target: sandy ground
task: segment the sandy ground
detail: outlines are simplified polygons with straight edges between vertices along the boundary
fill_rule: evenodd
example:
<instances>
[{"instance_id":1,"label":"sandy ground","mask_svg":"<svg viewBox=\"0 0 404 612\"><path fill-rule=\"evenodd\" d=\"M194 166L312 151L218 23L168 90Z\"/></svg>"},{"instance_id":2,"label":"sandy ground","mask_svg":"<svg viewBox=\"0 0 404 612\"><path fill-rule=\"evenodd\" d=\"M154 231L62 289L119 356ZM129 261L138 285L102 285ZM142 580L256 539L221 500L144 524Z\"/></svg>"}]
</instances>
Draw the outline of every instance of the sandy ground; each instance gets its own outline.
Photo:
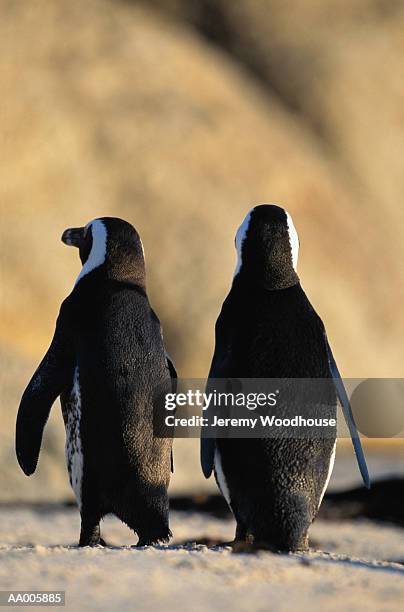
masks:
<instances>
[{"instance_id":1,"label":"sandy ground","mask_svg":"<svg viewBox=\"0 0 404 612\"><path fill-rule=\"evenodd\" d=\"M136 540L133 534L115 518L107 518L103 523L103 535L110 546L106 548L78 549L76 545L79 526L78 511L73 508L41 510L2 508L0 512L0 589L61 589L66 591L66 608L73 610L176 610L220 610L224 609L257 611L280 610L312 610L314 606L321 610L400 610L404 596L404 532L397 528L365 521L339 523L317 521L311 530L313 550L305 555L276 555L264 552L255 555L233 554L228 547L205 547L191 542L207 537L218 541L232 538L234 525L232 520L220 520L197 514L176 512L172 514L171 524L174 535L171 545L141 549L131 548Z\"/></svg>"}]
</instances>

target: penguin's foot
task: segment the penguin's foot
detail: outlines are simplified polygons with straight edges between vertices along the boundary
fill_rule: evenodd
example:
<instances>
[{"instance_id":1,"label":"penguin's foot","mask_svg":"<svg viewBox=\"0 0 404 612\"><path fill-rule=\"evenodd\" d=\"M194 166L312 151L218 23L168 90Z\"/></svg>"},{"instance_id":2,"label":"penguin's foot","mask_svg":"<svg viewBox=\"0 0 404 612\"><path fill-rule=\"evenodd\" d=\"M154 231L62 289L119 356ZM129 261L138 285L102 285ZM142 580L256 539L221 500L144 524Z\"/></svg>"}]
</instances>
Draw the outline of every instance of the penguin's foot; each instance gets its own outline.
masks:
<instances>
[{"instance_id":1,"label":"penguin's foot","mask_svg":"<svg viewBox=\"0 0 404 612\"><path fill-rule=\"evenodd\" d=\"M139 548L155 544L157 542L151 542L145 539L139 539L136 545L134 546L137 548Z\"/></svg>"},{"instance_id":2,"label":"penguin's foot","mask_svg":"<svg viewBox=\"0 0 404 612\"><path fill-rule=\"evenodd\" d=\"M232 552L235 553L256 554L261 551L266 551L274 553L286 552L278 549L273 545L265 541L258 541L248 537L244 540L235 540L232 545Z\"/></svg>"},{"instance_id":3,"label":"penguin's foot","mask_svg":"<svg viewBox=\"0 0 404 612\"><path fill-rule=\"evenodd\" d=\"M256 554L259 550L255 543L239 540L235 540L232 544L232 552L236 554L242 553L249 554Z\"/></svg>"},{"instance_id":4,"label":"penguin's foot","mask_svg":"<svg viewBox=\"0 0 404 612\"><path fill-rule=\"evenodd\" d=\"M139 539L135 547L141 547L168 543L172 535L171 531L168 527L164 529L159 528L158 530L146 532L141 533L137 532Z\"/></svg>"},{"instance_id":5,"label":"penguin's foot","mask_svg":"<svg viewBox=\"0 0 404 612\"><path fill-rule=\"evenodd\" d=\"M100 534L100 530L99 523L90 522L82 519L81 532L80 534L79 547L90 546L92 547L100 545L105 545L105 543L101 538ZM104 544L100 543L104 542Z\"/></svg>"},{"instance_id":6,"label":"penguin's foot","mask_svg":"<svg viewBox=\"0 0 404 612\"><path fill-rule=\"evenodd\" d=\"M96 539L92 540L91 539L88 543L82 542L80 539L79 546L80 547L87 547L85 546L94 547L99 546L104 547L108 547L109 545L104 539L100 537L98 541Z\"/></svg>"},{"instance_id":7,"label":"penguin's foot","mask_svg":"<svg viewBox=\"0 0 404 612\"><path fill-rule=\"evenodd\" d=\"M145 537L143 538L139 537L139 540L135 547L142 547L168 543L171 536L170 532L170 536L158 537Z\"/></svg>"},{"instance_id":8,"label":"penguin's foot","mask_svg":"<svg viewBox=\"0 0 404 612\"><path fill-rule=\"evenodd\" d=\"M293 548L282 548L265 541L252 540L248 538L243 541L237 540L233 542L232 549L232 553L238 553L255 554L261 551L266 551L274 553L283 554L300 552L298 553L309 552L309 548L304 546Z\"/></svg>"},{"instance_id":9,"label":"penguin's foot","mask_svg":"<svg viewBox=\"0 0 404 612\"><path fill-rule=\"evenodd\" d=\"M106 545L105 541L100 538L99 540L93 540L85 541L80 539L78 546L81 547L87 547L87 546L91 547L102 546L106 546Z\"/></svg>"}]
</instances>

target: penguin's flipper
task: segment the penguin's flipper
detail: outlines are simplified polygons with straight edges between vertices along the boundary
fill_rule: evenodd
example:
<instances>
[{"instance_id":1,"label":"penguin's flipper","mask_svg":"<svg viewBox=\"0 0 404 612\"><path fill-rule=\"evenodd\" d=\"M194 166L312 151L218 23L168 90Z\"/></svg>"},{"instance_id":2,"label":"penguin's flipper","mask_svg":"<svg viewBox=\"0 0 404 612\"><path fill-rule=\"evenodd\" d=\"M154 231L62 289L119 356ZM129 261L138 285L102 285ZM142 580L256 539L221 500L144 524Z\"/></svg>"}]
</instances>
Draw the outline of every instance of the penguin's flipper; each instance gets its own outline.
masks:
<instances>
[{"instance_id":1,"label":"penguin's flipper","mask_svg":"<svg viewBox=\"0 0 404 612\"><path fill-rule=\"evenodd\" d=\"M347 393L329 344L327 338L325 338L326 342L330 371L332 375L338 396L343 412L347 424L349 429L359 468L365 486L369 489L370 487L370 480L368 470L359 435L355 422L350 403Z\"/></svg>"},{"instance_id":2,"label":"penguin's flipper","mask_svg":"<svg viewBox=\"0 0 404 612\"><path fill-rule=\"evenodd\" d=\"M176 393L177 386L177 382L178 376L173 362L166 350L165 354L167 366L170 374L170 377L172 381L172 391Z\"/></svg>"},{"instance_id":3,"label":"penguin's flipper","mask_svg":"<svg viewBox=\"0 0 404 612\"><path fill-rule=\"evenodd\" d=\"M201 455L200 457L202 470L205 478L209 478L213 470L214 465L215 443L215 438L208 438L201 435Z\"/></svg>"},{"instance_id":4,"label":"penguin's flipper","mask_svg":"<svg viewBox=\"0 0 404 612\"><path fill-rule=\"evenodd\" d=\"M16 453L19 464L26 475L31 475L35 471L39 455L43 431L53 403L67 385L71 382L73 367L73 362L66 339L66 335L63 323L62 311L59 315L53 340L46 354L34 374L23 394L19 407L16 424Z\"/></svg>"},{"instance_id":5,"label":"penguin's flipper","mask_svg":"<svg viewBox=\"0 0 404 612\"><path fill-rule=\"evenodd\" d=\"M178 378L176 370L173 362L166 350L165 354L167 366L170 374L172 390L175 393L177 389L177 378ZM173 452L171 449L171 472L174 473L174 465Z\"/></svg>"},{"instance_id":6,"label":"penguin's flipper","mask_svg":"<svg viewBox=\"0 0 404 612\"><path fill-rule=\"evenodd\" d=\"M231 368L226 360L227 356L227 346L225 332L225 327L222 318L220 314L215 326L215 349L209 373L206 387L206 391L209 392L215 388L214 382L211 386L211 380L223 378ZM214 467L214 460L216 445L216 438L204 437L204 429L202 426L200 437L200 457L202 472L207 480L211 475Z\"/></svg>"}]
</instances>

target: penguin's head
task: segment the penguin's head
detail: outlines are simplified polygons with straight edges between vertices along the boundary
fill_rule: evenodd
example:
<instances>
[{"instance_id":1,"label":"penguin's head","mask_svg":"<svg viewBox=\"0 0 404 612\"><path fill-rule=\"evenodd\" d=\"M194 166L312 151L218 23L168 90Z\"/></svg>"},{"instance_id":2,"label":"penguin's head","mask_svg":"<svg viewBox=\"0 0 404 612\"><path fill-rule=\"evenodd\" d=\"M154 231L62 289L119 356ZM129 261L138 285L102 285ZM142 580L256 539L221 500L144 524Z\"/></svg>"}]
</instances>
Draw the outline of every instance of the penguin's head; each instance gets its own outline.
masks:
<instances>
[{"instance_id":1,"label":"penguin's head","mask_svg":"<svg viewBox=\"0 0 404 612\"><path fill-rule=\"evenodd\" d=\"M85 276L94 270L108 278L145 285L145 266L143 246L139 235L133 226L122 219L109 217L102 217L90 221L85 227L71 228L64 231L61 239L67 245L77 247L83 267L77 279L76 284Z\"/></svg>"},{"instance_id":2,"label":"penguin's head","mask_svg":"<svg viewBox=\"0 0 404 612\"><path fill-rule=\"evenodd\" d=\"M235 239L235 243L238 259L234 277L247 278L268 288L279 289L290 287L298 283L299 279L296 272L299 248L299 239L292 218L286 210L274 204L264 204L255 207L248 213L238 230Z\"/></svg>"}]
</instances>

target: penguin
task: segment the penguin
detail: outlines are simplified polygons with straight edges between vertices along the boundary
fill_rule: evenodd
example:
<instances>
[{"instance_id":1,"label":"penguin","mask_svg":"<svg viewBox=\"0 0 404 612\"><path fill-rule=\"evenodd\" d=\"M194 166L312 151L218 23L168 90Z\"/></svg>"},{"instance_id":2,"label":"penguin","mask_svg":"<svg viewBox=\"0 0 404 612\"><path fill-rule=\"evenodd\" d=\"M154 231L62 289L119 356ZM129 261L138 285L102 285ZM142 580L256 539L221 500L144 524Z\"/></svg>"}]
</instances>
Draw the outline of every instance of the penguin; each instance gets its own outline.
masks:
<instances>
[{"instance_id":1,"label":"penguin","mask_svg":"<svg viewBox=\"0 0 404 612\"><path fill-rule=\"evenodd\" d=\"M236 235L237 264L230 291L224 302L215 326L215 348L207 384L214 387L214 379L322 379L325 417L336 419L337 396L340 400L349 427L365 485L369 487L369 476L347 396L328 342L324 325L304 292L297 274L297 265L300 242L292 218L286 210L274 204L264 204L255 207L247 214ZM333 469L336 445L336 428L331 428L327 436L309 435L299 438L211 438L201 434L201 461L203 474L208 479L213 471L220 491L228 503L237 523L234 545L261 547L274 551L294 551L307 550L309 545L308 530L318 511ZM291 399L299 409L299 395ZM309 411L316 406L306 405L300 407Z\"/></svg>"},{"instance_id":2,"label":"penguin","mask_svg":"<svg viewBox=\"0 0 404 612\"><path fill-rule=\"evenodd\" d=\"M63 243L78 248L82 266L72 291L62 303L53 339L48 350L24 392L19 407L16 425L16 453L19 464L26 475L34 473L37 465L44 428L54 401L60 396L66 432L66 459L70 482L75 494L81 517L80 546L93 546L105 544L100 535L100 520L108 513L114 514L138 535L138 547L165 541L170 538L167 491L172 467L172 439L153 436L154 411L159 410L155 395L171 391L176 377L175 367L165 350L160 322L150 305L147 295L144 252L140 236L132 225L118 218L103 217L91 221L84 227L67 229L62 236Z\"/></svg>"}]
</instances>

